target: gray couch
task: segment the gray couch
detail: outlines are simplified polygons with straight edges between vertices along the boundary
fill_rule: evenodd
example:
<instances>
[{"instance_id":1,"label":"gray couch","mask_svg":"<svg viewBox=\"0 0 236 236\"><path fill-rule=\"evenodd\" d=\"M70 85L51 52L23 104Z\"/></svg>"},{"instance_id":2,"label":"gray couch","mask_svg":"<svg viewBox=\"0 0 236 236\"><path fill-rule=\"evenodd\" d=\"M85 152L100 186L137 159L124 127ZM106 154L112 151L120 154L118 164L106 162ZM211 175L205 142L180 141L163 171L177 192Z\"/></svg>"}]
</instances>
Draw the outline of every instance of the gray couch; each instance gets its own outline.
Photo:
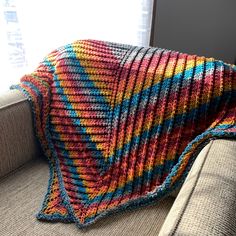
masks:
<instances>
[{"instance_id":1,"label":"gray couch","mask_svg":"<svg viewBox=\"0 0 236 236\"><path fill-rule=\"evenodd\" d=\"M44 235L56 236L61 235L92 235L96 236L131 235L225 235L236 235L236 142L228 140L219 140L211 141L199 154L183 186L178 194L169 196L154 205L106 217L95 224L84 230L80 230L73 224L40 222L36 220L35 215L39 208L46 190L49 172L47 164L34 137L30 105L18 91L14 90L0 96L0 235L21 235L25 236Z\"/></svg>"}]
</instances>

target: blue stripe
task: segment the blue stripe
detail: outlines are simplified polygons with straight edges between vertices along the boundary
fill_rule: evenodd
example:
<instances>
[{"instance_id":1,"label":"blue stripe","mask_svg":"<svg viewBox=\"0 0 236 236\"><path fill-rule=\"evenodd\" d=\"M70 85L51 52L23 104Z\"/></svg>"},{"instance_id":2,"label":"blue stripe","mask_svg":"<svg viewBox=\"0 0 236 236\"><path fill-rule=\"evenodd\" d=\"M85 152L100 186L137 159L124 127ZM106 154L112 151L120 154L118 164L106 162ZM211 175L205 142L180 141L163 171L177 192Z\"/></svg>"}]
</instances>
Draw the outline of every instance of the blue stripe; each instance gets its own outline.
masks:
<instances>
[{"instance_id":1,"label":"blue stripe","mask_svg":"<svg viewBox=\"0 0 236 236\"><path fill-rule=\"evenodd\" d=\"M113 195L113 200L122 196L124 192L123 189L124 187L125 189L125 194L132 193L131 188L134 189L136 189L139 185L141 183L140 180L144 178L149 175L147 174L151 171L154 176L158 175L159 174L162 167L162 165L157 165L159 166L153 166L155 167L151 170L144 171L142 176L136 176L133 181L129 181L125 183L125 186L120 187L115 190L115 194L114 192L107 192L103 198L103 201L110 200L110 199ZM168 172L173 166L175 162L174 160L168 160L165 162L166 168L167 166L166 172ZM99 195L94 198L90 200L90 204L93 204L100 201L100 195Z\"/></svg>"},{"instance_id":2,"label":"blue stripe","mask_svg":"<svg viewBox=\"0 0 236 236\"><path fill-rule=\"evenodd\" d=\"M81 130L84 134L85 139L89 142L94 145L94 148L96 148L96 143L94 142L92 142L91 138L86 132L86 128L83 126L82 125L79 118L73 119L75 118L71 118L76 128L77 129ZM82 186L78 187L78 190L84 192L86 192L86 188L83 184L83 182L79 180L75 180L75 184L82 185ZM67 108L73 110L73 108L66 95L63 95L63 97L66 102L67 103L64 103ZM97 159L95 159L99 162L99 166L104 166L104 160L101 158ZM82 66L80 64L78 60L77 66L82 70L84 70ZM75 171L77 169L74 167L69 167L68 165L68 167L71 171ZM63 93L65 93L64 92L63 88L58 88L60 89L59 91ZM65 150L65 154L69 157L69 153ZM88 196L87 195L83 197L85 197L87 201L88 200ZM71 52L71 54L75 54L72 56L76 57L76 54ZM99 153L102 158L102 153L98 150ZM67 47L73 49L69 44ZM57 80L57 76L56 74L54 78ZM60 138L60 136L58 133L58 138ZM48 62L49 63L47 64L52 67L53 66L48 64L50 63ZM89 78L87 75L87 79L89 80ZM57 132L54 129L55 133ZM78 177L80 178L79 175L78 173ZM99 91L98 89L95 90ZM51 128L53 129L52 125ZM85 187L82 187L83 185Z\"/></svg>"},{"instance_id":3,"label":"blue stripe","mask_svg":"<svg viewBox=\"0 0 236 236\"><path fill-rule=\"evenodd\" d=\"M84 134L85 140L86 140L91 143L91 147L93 145L94 148L97 148L96 144L97 143L92 141L90 136L86 131L86 127L82 125L80 120L78 116L75 120L75 118L70 118L72 119L74 124L75 124L76 129L81 130ZM73 110L73 108L66 95L62 95L63 98L66 102L66 107L72 110ZM104 159L102 158L98 158L95 160L99 163L98 165L103 167L105 164ZM74 53L73 48L71 45L67 45L67 48L72 50L71 51L70 54L72 54L71 56L75 58L76 58L76 54ZM77 60L77 65L85 74L84 68L80 65L79 60ZM62 87L58 88L57 88L59 92L64 93L64 91ZM91 82L88 75L84 75L84 79L86 79ZM99 150L98 149L99 157L103 157L103 155L101 151ZM104 102L105 100L105 98L101 95L100 94L99 98L103 100L101 101ZM49 61L47 62L48 66L54 67L53 66ZM58 83L59 87L60 85L60 84L59 80L57 80L57 76L55 82L56 80ZM96 87L95 90L95 91L100 92ZM54 75L56 76L58 75Z\"/></svg>"},{"instance_id":4,"label":"blue stripe","mask_svg":"<svg viewBox=\"0 0 236 236\"><path fill-rule=\"evenodd\" d=\"M86 190L86 186L85 188L83 182L79 176L78 172L77 172L76 167L70 166L67 165L67 167L69 171L70 175L72 172L77 173L78 176L78 178L76 179L72 179L72 183L74 183L75 187L76 185L78 190L77 194L82 197L82 199L86 200L87 202L89 199L87 195L88 194L82 194L79 192L85 192ZM64 142L62 142L63 147L64 149L63 151L66 156L70 157L70 155L68 151L67 151L65 147ZM72 159L68 159L66 160L68 164L73 165L73 161ZM56 131L53 125L51 125L50 127L51 131L52 129L55 133Z\"/></svg>"},{"instance_id":5,"label":"blue stripe","mask_svg":"<svg viewBox=\"0 0 236 236\"><path fill-rule=\"evenodd\" d=\"M155 126L150 130L146 130L142 133L140 134L140 138L143 139L146 137L148 132L150 132L151 137L152 136L157 133L160 128L160 126L163 126L163 128L168 127L171 121L172 122L174 117L176 124L180 124L180 123L184 114L188 116L186 116L186 122L184 123L187 123L192 120L194 115L195 115L195 112L199 110L204 111L205 111L206 107L208 107L209 104L207 103L205 104L203 104L196 108L191 109L188 113L183 113L176 115L176 116L167 120L163 120L165 121L161 124L158 124ZM132 141L133 144L137 144L138 140L138 137L136 136L134 137L132 137L132 139L122 147L121 146L121 150L123 147L126 151L127 147L125 146L129 146ZM211 101L211 106L214 107L218 102L219 98L217 97ZM230 90L229 92L225 92L221 97L222 101L223 100L229 96ZM116 156L112 155L108 157L108 160L110 163L109 159L111 159L115 157ZM118 149L115 151L119 153L122 151L119 149ZM119 160L118 158L117 162ZM118 154L117 156L119 156Z\"/></svg>"},{"instance_id":6,"label":"blue stripe","mask_svg":"<svg viewBox=\"0 0 236 236\"><path fill-rule=\"evenodd\" d=\"M101 92L96 86L94 82L95 81L90 80L89 76L85 70L81 65L78 58L76 57L76 53L75 53L73 48L72 45L68 45L64 48L71 50L70 53L70 57L75 58L77 59L75 65L76 65L78 70L79 70L83 73L84 73L83 78L85 81L78 80L86 85L90 85L89 86L91 90L92 91L96 92L97 95L101 97L103 103L105 103L108 107L109 109L109 103Z\"/></svg>"},{"instance_id":7,"label":"blue stripe","mask_svg":"<svg viewBox=\"0 0 236 236\"><path fill-rule=\"evenodd\" d=\"M117 116L118 116L118 112L121 106L127 107L128 104L130 99L132 99L134 103L137 103L138 99L138 98L142 92L145 94L151 89L153 92L157 92L161 83L162 89L162 91L165 91L165 88L169 86L168 85L173 78L173 82L178 83L178 80L182 79L183 74L184 72L183 83L185 83L185 81L191 79L193 70L194 68L195 70L194 76L197 77L202 78L199 76L202 76L204 68L203 69L203 64L197 66L181 72L177 74L172 77L168 77L163 79L162 82L155 83L154 85L143 90L138 93L135 93L132 97L124 99L121 103L116 105L114 108L114 115ZM212 66L212 62L207 62L205 63L207 67L211 67ZM165 94L163 92L160 97L161 100Z\"/></svg>"}]
</instances>

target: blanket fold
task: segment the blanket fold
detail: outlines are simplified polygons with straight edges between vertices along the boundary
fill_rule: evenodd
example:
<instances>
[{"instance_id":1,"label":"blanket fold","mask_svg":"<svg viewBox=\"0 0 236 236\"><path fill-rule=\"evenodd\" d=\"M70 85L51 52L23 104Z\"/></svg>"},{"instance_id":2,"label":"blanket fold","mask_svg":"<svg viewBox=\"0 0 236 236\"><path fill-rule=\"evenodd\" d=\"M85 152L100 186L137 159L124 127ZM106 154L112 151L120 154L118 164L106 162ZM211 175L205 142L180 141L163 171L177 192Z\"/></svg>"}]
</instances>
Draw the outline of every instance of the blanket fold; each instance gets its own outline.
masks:
<instances>
[{"instance_id":1,"label":"blanket fold","mask_svg":"<svg viewBox=\"0 0 236 236\"><path fill-rule=\"evenodd\" d=\"M26 75L21 79L21 84L12 87L23 92L31 102L34 118L34 122L36 134L39 139L50 166L50 177L48 189L42 208L37 216L38 219L60 221L75 222L79 227L83 227L110 213L151 203L169 194L182 184L195 158L203 146L212 139L221 138L236 138L236 67L217 60L158 48L140 47L93 40L80 40L62 47L49 54L32 74Z\"/></svg>"}]
</instances>

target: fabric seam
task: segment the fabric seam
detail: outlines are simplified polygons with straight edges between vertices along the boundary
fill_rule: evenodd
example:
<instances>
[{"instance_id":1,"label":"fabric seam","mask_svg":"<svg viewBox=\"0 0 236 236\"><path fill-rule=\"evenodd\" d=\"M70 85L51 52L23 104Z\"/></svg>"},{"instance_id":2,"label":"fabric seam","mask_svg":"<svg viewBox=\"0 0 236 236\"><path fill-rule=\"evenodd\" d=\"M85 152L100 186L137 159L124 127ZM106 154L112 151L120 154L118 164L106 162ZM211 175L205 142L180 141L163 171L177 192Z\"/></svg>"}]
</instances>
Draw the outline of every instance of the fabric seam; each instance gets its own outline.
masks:
<instances>
[{"instance_id":1,"label":"fabric seam","mask_svg":"<svg viewBox=\"0 0 236 236\"><path fill-rule=\"evenodd\" d=\"M27 98L24 99L23 97L21 100L18 100L14 102L12 102L8 104L1 106L0 107L0 111L3 110L7 109L13 106L17 105L21 103L27 102Z\"/></svg>"}]
</instances>

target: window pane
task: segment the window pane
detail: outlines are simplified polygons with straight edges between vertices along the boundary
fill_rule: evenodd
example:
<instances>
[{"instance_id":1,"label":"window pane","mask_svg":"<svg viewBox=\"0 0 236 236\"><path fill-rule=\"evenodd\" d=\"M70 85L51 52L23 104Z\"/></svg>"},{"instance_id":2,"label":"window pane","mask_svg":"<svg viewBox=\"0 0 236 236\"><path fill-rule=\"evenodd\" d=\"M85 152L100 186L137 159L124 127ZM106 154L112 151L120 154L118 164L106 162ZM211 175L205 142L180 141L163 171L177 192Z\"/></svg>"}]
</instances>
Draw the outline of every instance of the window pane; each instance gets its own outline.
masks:
<instances>
[{"instance_id":1,"label":"window pane","mask_svg":"<svg viewBox=\"0 0 236 236\"><path fill-rule=\"evenodd\" d=\"M13 0L1 0L0 32L1 36L0 47L2 54L0 57L0 62L3 67L3 76L0 81L0 91L6 89L12 84L18 82L20 77L24 74L32 71L42 59L47 54L54 49L67 43L80 39L96 39L138 45L142 45L147 46L149 43L151 20L152 4L153 0L83 0L49 0L32 1L24 0L19 1Z\"/></svg>"}]
</instances>

